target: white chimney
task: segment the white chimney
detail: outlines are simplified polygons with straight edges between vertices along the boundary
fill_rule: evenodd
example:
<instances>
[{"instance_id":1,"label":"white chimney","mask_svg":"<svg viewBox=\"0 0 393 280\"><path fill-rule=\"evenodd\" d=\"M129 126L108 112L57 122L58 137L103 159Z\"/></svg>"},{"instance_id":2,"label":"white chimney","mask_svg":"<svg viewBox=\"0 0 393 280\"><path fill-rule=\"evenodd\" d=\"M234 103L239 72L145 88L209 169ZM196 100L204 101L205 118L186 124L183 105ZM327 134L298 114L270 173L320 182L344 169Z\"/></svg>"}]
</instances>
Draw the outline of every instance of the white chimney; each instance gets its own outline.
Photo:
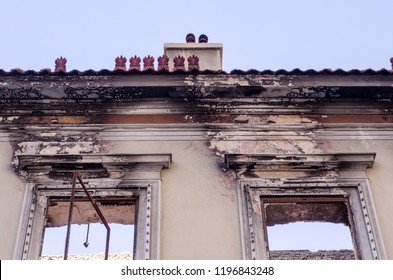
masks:
<instances>
[{"instance_id":1,"label":"white chimney","mask_svg":"<svg viewBox=\"0 0 393 280\"><path fill-rule=\"evenodd\" d=\"M164 53L169 59L169 67L170 71L173 71L174 65L173 59L178 56L184 57L185 61L185 69L188 69L188 57L195 55L199 58L199 71L207 70L211 70L215 71L222 70L223 44L219 43L208 43L208 39L206 35L203 34L199 36L198 42L195 42L195 36L191 33L186 36L186 43L164 43Z\"/></svg>"}]
</instances>

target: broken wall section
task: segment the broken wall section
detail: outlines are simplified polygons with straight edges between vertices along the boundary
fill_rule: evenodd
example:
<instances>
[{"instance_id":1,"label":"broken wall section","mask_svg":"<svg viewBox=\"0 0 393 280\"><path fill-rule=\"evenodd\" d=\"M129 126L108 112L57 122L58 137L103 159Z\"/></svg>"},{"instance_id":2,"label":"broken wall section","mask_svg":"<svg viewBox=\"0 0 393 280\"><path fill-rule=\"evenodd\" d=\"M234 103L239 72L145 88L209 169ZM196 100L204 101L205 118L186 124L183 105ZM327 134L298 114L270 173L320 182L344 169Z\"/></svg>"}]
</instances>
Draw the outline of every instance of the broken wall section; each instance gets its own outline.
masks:
<instances>
[{"instance_id":1,"label":"broken wall section","mask_svg":"<svg viewBox=\"0 0 393 280\"><path fill-rule=\"evenodd\" d=\"M269 259L272 260L354 260L355 258L354 252L351 250L327 250L329 251L321 250L316 252L312 252L308 250L273 250L269 252Z\"/></svg>"}]
</instances>

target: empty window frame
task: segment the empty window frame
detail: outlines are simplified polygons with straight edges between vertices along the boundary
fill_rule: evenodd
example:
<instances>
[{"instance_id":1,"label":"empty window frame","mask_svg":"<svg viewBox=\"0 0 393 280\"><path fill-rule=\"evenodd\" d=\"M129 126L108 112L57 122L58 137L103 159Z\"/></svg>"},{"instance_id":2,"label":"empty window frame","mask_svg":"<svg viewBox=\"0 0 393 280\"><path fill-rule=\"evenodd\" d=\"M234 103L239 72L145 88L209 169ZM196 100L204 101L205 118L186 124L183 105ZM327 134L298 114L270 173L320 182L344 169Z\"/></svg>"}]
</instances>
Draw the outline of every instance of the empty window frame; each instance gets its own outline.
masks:
<instances>
[{"instance_id":1,"label":"empty window frame","mask_svg":"<svg viewBox=\"0 0 393 280\"><path fill-rule=\"evenodd\" d=\"M280 197L269 196L261 198L262 215L265 233L264 234L270 259L353 259L358 258L356 237L353 219L348 198L341 196L328 196L324 197L308 196L300 196ZM275 244L279 249L272 249L272 238L275 242ZM310 232L312 229L316 230L320 228L318 234ZM348 229L346 231L341 229L340 224ZM347 242L340 242L345 239ZM344 250L341 246L347 247Z\"/></svg>"},{"instance_id":2,"label":"empty window frame","mask_svg":"<svg viewBox=\"0 0 393 280\"><path fill-rule=\"evenodd\" d=\"M114 188L89 188L89 193L97 203L109 223L134 225L134 234L129 236L129 241L134 243L132 255L134 259L154 259L158 258L158 229L159 225L158 220L158 188L159 182L149 184L127 185L121 185ZM43 243L46 229L55 226L61 226L67 224L69 204L71 193L71 186L39 185L33 186L30 206L28 210L27 225L23 239L23 249L19 258L24 259L39 259L41 256ZM95 223L100 220L88 202L87 204L87 199L80 187L76 192L75 197L72 225L81 224ZM65 243L65 238L59 245L64 249ZM105 252L105 241L102 245L102 252Z\"/></svg>"},{"instance_id":3,"label":"empty window frame","mask_svg":"<svg viewBox=\"0 0 393 280\"><path fill-rule=\"evenodd\" d=\"M41 251L43 238L48 216L48 209L51 210L51 203L69 199L71 195L72 186L71 181L73 171L81 172L86 180L90 195L97 199L102 199L103 204L108 204L108 199L114 199L119 204L123 198L128 201L135 201L135 238L133 259L159 259L160 201L161 172L162 168L169 168L172 160L171 154L84 154L74 155L68 154L66 155L22 155L18 157L20 170L26 178L26 186L24 194L22 211L12 259L39 259ZM84 199L85 192L80 188L76 194L80 199Z\"/></svg>"},{"instance_id":4,"label":"empty window frame","mask_svg":"<svg viewBox=\"0 0 393 280\"><path fill-rule=\"evenodd\" d=\"M240 189L239 195L242 202L240 208L243 239L243 257L249 259L270 259L267 227L272 224L282 222L288 222L296 220L292 213L298 212L299 216L304 215L300 220L318 220L330 221L334 220L346 224L350 227L354 250L354 254L357 259L384 259L385 255L368 185L367 180L359 180L356 184L352 181L346 181L331 183L296 182L289 184L266 183L258 180L239 180Z\"/></svg>"},{"instance_id":5,"label":"empty window frame","mask_svg":"<svg viewBox=\"0 0 393 280\"><path fill-rule=\"evenodd\" d=\"M74 198L70 235L68 244L67 255L67 259L101 259L105 258L105 254L101 254L106 250L106 238L107 230L91 203L85 195L81 194ZM110 229L110 241L108 244L109 259L132 259L135 250L134 245L134 230L136 219L136 204L139 202L136 196L128 196L123 197L119 196L107 197L95 197L94 201L101 212ZM46 219L42 250L40 255L42 259L63 259L65 248L64 242L67 235L70 200L68 197L64 198L53 197L48 199Z\"/></svg>"}]
</instances>

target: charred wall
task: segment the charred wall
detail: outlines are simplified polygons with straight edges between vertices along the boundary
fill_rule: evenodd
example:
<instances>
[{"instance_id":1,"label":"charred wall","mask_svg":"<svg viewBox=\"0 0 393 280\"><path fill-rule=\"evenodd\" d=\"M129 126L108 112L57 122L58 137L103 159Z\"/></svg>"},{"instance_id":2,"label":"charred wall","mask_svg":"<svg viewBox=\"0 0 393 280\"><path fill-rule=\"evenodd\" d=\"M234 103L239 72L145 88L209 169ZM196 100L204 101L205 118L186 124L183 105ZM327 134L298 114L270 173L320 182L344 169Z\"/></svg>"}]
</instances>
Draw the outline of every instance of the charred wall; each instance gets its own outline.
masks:
<instances>
[{"instance_id":1,"label":"charred wall","mask_svg":"<svg viewBox=\"0 0 393 280\"><path fill-rule=\"evenodd\" d=\"M391 76L303 75L157 75L142 74L138 75L95 75L63 75L0 77L0 140L11 144L12 150L3 161L7 163L7 177L19 176L18 184L23 185L26 175L19 167L18 156L30 154L47 155L66 155L118 153L169 153L173 155L173 167L162 172L162 186L161 257L165 259L239 259L241 254L237 207L236 174L231 171L225 171L224 155L229 153L250 154L317 154L329 152L378 152L378 160L374 170L369 171L371 183L379 186L375 193L376 203L389 248L393 251L392 228L389 218L383 214L393 210L383 193L392 193L383 179L391 176L385 171L391 167L388 154L393 149L389 142L393 137L393 117ZM251 169L240 175L246 178L260 178L262 173ZM264 172L263 176L279 180L286 175L278 172ZM331 179L337 175L333 171L317 175ZM296 176L311 178L316 173L300 172ZM319 253L318 258L325 254L327 258L332 257L329 252ZM8 243L9 238L4 235L2 244ZM311 253L299 253L302 259Z\"/></svg>"}]
</instances>

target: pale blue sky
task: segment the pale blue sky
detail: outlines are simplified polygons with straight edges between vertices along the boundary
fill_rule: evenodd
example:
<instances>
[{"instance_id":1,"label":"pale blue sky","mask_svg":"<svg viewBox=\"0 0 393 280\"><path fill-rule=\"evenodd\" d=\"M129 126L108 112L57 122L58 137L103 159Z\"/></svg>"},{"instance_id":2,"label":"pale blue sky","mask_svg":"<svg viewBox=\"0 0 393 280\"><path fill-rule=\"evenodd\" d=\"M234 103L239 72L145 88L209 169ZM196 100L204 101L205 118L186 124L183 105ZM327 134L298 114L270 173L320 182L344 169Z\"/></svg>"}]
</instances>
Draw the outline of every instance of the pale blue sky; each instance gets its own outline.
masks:
<instances>
[{"instance_id":1,"label":"pale blue sky","mask_svg":"<svg viewBox=\"0 0 393 280\"><path fill-rule=\"evenodd\" d=\"M315 252L319 250L335 250L346 249L353 250L351 233L349 227L342 224L337 224L325 222L297 222L288 224L269 226L268 228L269 250L309 250Z\"/></svg>"},{"instance_id":2,"label":"pale blue sky","mask_svg":"<svg viewBox=\"0 0 393 280\"><path fill-rule=\"evenodd\" d=\"M71 234L69 248L69 255L82 254L93 254L103 252L105 252L106 238L106 229L103 224L95 223L91 223L88 238L88 247L83 246L86 241L87 233L87 224L79 225L72 225L71 230ZM133 241L134 229L133 225L110 224L111 231L110 236L110 253L122 253L126 252L133 253ZM65 242L67 226L58 227L46 228L44 242L42 250L42 255L58 255L60 256L64 254Z\"/></svg>"},{"instance_id":3,"label":"pale blue sky","mask_svg":"<svg viewBox=\"0 0 393 280\"><path fill-rule=\"evenodd\" d=\"M45 0L0 0L0 69L9 70L16 67L24 69L39 70L43 68L54 68L55 57L64 56L68 59L67 70L113 69L115 56L122 55L129 57L136 54L142 57L149 54L157 57L163 53L163 44L167 42L183 42L186 34L191 32L198 36L202 33L207 34L210 42L219 42L224 44L224 70L229 71L233 69L285 69L290 70L294 68L306 69L341 68L346 70L391 68L389 60L393 55L392 16L393 0L323 0L269 0L218 1L206 0L191 1L169 0L147 0L141 1L119 0L106 1L94 0L69 0L65 1Z\"/></svg>"}]
</instances>

